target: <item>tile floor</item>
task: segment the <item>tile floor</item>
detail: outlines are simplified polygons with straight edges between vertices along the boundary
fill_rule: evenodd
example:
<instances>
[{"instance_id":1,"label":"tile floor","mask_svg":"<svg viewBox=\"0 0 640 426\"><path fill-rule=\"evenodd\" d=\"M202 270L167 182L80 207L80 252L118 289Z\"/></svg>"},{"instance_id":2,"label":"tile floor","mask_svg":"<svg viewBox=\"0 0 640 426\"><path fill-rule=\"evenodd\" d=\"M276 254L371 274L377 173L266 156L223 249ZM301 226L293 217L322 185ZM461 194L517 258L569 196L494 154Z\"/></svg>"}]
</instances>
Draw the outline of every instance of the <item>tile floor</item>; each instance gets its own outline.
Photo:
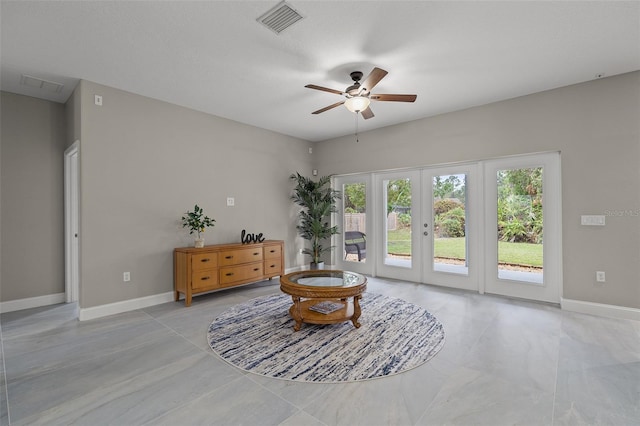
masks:
<instances>
[{"instance_id":1,"label":"tile floor","mask_svg":"<svg viewBox=\"0 0 640 426\"><path fill-rule=\"evenodd\" d=\"M521 425L640 424L640 323L633 321L615 320L561 311L553 306L410 283L369 278L369 291L402 298L427 308L443 322L447 338L444 349L429 362L409 372L386 378L347 384L320 384L289 382L241 372L218 358L207 346L206 333L209 323L226 308L254 297L278 292L277 280L196 297L191 308L185 308L182 303L170 303L81 323L74 319L74 305L60 305L2 314L0 318L2 359L0 425L188 425L195 424L238 425L438 425L446 424ZM366 311L361 319L363 326L358 332L366 332Z\"/></svg>"}]
</instances>

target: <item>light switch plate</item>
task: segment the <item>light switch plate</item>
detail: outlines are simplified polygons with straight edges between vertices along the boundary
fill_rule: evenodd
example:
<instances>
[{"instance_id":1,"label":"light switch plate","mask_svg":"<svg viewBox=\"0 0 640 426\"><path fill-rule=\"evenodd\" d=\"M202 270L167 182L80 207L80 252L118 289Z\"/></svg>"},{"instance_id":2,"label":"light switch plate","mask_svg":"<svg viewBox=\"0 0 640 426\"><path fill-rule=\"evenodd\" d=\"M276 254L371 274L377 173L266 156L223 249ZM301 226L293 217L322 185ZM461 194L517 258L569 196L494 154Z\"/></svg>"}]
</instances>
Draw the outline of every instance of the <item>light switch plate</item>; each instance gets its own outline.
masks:
<instances>
[{"instance_id":1,"label":"light switch plate","mask_svg":"<svg viewBox=\"0 0 640 426\"><path fill-rule=\"evenodd\" d=\"M235 199L232 197L228 197L227 200L227 206L234 206L235 204Z\"/></svg>"}]
</instances>

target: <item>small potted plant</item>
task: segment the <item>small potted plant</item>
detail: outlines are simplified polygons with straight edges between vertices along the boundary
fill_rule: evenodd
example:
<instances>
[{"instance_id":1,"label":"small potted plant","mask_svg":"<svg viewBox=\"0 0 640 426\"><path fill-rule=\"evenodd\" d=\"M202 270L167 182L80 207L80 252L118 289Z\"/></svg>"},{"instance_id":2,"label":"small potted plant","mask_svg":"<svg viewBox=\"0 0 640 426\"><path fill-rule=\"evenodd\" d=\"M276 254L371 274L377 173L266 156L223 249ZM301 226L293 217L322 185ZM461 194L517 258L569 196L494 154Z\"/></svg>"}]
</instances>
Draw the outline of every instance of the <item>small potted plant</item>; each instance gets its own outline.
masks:
<instances>
[{"instance_id":1,"label":"small potted plant","mask_svg":"<svg viewBox=\"0 0 640 426\"><path fill-rule=\"evenodd\" d=\"M215 220L204 215L203 209L196 204L193 211L187 211L182 218L182 226L189 229L191 234L197 233L197 237L195 240L195 247L198 248L204 247L204 239L201 235L207 227L215 227Z\"/></svg>"}]
</instances>

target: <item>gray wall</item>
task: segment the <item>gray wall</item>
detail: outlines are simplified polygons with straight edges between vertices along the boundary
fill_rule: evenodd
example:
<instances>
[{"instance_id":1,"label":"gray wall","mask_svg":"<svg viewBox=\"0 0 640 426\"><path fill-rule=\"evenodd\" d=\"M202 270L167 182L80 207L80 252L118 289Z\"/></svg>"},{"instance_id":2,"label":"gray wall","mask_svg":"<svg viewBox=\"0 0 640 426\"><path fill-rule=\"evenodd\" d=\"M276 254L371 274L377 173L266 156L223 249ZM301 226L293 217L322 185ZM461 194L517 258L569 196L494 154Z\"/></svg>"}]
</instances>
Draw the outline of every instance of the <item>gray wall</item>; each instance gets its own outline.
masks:
<instances>
[{"instance_id":1,"label":"gray wall","mask_svg":"<svg viewBox=\"0 0 640 426\"><path fill-rule=\"evenodd\" d=\"M55 294L64 292L64 252L63 155L65 148L65 105L28 97L2 92L1 96L0 183L1 212L0 216L1 244L0 258L1 286L0 301L6 301Z\"/></svg>"},{"instance_id":2,"label":"gray wall","mask_svg":"<svg viewBox=\"0 0 640 426\"><path fill-rule=\"evenodd\" d=\"M636 308L640 308L640 119L640 72L634 72L424 119L360 134L359 144L350 136L322 142L314 149L320 174L342 174L448 163L546 151L561 151L562 163L564 298ZM606 214L607 211L628 211L624 216L607 216L605 228L580 226L580 214ZM595 283L595 270L606 271L607 282L603 286ZM429 102L427 95L420 102Z\"/></svg>"},{"instance_id":3,"label":"gray wall","mask_svg":"<svg viewBox=\"0 0 640 426\"><path fill-rule=\"evenodd\" d=\"M81 229L81 308L89 307L171 291L173 287L172 248L193 245L193 238L180 226L180 216L197 203L207 215L216 219L216 226L205 233L205 244L239 242L241 230L263 233L267 238L286 240L285 268L303 265L308 260L297 253L302 244L295 231L295 209L289 198L292 186L287 177L295 171L309 174L312 168L308 142L82 80L79 87L80 109ZM94 94L103 95L103 106L94 105ZM131 271L131 283L123 283L123 271ZM235 197L235 207L226 207L226 197Z\"/></svg>"},{"instance_id":4,"label":"gray wall","mask_svg":"<svg viewBox=\"0 0 640 426\"><path fill-rule=\"evenodd\" d=\"M363 133L357 145L352 136L314 144L314 155L308 155L308 142L84 81L65 106L2 92L2 141L0 156L1 301L5 301L64 292L63 229L63 150L76 139L81 139L81 304L82 308L172 291L172 248L191 244L191 237L179 226L179 216L198 202L218 224L205 234L208 244L238 241L242 228L286 241L286 268L305 266L309 259L297 253L302 244L295 230L295 208L291 205L289 174L296 171L306 174L318 167L320 174L361 172L491 158L542 151L562 151L564 298L640 308L640 217L632 215L607 217L607 226L600 228L579 226L579 215L640 210L640 72L635 72ZM595 269L607 271L607 284L598 287L593 280ZM103 95L103 107L93 105L93 94ZM132 272L131 284L122 283L123 271ZM236 197L236 207L226 207L226 196ZM35 257L41 267L31 267Z\"/></svg>"},{"instance_id":5,"label":"gray wall","mask_svg":"<svg viewBox=\"0 0 640 426\"><path fill-rule=\"evenodd\" d=\"M81 134L80 95L80 90L74 90L74 91L65 104L66 110L66 128L67 146L70 146L75 141L80 139Z\"/></svg>"}]
</instances>

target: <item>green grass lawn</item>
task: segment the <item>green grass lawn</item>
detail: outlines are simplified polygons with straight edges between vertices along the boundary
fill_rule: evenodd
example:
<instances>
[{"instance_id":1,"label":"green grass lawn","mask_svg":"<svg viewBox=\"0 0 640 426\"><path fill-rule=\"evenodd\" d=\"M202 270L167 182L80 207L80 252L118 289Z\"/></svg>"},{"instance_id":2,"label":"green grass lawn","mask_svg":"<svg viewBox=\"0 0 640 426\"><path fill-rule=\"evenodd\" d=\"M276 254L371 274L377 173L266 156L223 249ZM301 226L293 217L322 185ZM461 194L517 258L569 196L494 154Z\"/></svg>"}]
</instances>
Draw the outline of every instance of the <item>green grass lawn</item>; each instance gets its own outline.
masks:
<instances>
[{"instance_id":1,"label":"green grass lawn","mask_svg":"<svg viewBox=\"0 0 640 426\"><path fill-rule=\"evenodd\" d=\"M536 244L499 242L499 263L506 263L539 267L543 267L543 244ZM465 259L465 238L442 238L435 240L435 257L442 257L460 259ZM407 228L388 232L388 248L390 253L400 255L410 255L411 251L410 242L410 233Z\"/></svg>"}]
</instances>

